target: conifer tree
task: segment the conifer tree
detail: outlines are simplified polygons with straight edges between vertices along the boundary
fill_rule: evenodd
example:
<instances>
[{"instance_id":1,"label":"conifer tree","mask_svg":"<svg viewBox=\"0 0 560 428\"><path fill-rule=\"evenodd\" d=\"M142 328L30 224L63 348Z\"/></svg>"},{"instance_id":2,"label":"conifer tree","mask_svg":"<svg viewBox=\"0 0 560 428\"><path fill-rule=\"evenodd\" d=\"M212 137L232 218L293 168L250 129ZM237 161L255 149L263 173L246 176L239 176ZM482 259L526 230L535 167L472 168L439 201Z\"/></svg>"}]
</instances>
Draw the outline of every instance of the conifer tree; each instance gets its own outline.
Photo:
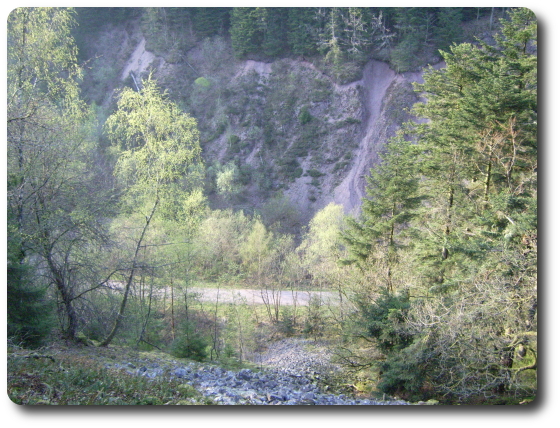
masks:
<instances>
[{"instance_id":1,"label":"conifer tree","mask_svg":"<svg viewBox=\"0 0 560 428\"><path fill-rule=\"evenodd\" d=\"M410 346L390 355L382 367L387 374L381 384L385 392L392 393L403 388L413 388L413 384L407 385L411 367L422 367L421 383L432 383L434 391L464 399L483 393L503 394L510 389L520 388L517 375L525 370L536 370L536 261L537 239L536 192L536 59L535 54L536 28L534 15L526 9L514 9L507 20L502 20L502 31L497 35L495 47L482 43L478 46L466 44L452 46L449 53L442 52L447 66L440 70L432 69L425 74L425 83L419 86L428 101L415 107L416 114L428 121L413 125L418 151L420 187L424 200L410 226L416 230L414 256L428 298L419 298L413 302L405 329L416 338ZM531 350L529 361L518 358L517 369L514 364L518 347Z\"/></svg>"},{"instance_id":2,"label":"conifer tree","mask_svg":"<svg viewBox=\"0 0 560 428\"><path fill-rule=\"evenodd\" d=\"M429 119L429 123L416 127L421 148L423 173L426 178L423 183L431 190L430 207L426 212L426 223L435 226L437 221L441 226L424 233L440 242L442 263L454 252L461 252L470 257L482 257L492 243L511 223L512 208L523 199L527 201L527 185L520 186L519 178L530 183L536 164L536 57L522 52L527 49L528 41L523 39L517 47L498 36L499 49L483 44L481 48L466 44L452 46L449 53L442 52L447 67L439 71L431 70L425 75L425 83L418 88L429 94L427 103L417 105L416 111L419 116ZM511 208L493 206L489 201L509 199ZM526 14L524 9L513 13L511 22L504 22L505 33L514 24L516 14ZM523 34L534 24L526 23L514 33ZM525 188L525 195L515 195L515 189ZM474 248L473 241L479 242Z\"/></svg>"},{"instance_id":3,"label":"conifer tree","mask_svg":"<svg viewBox=\"0 0 560 428\"><path fill-rule=\"evenodd\" d=\"M231 23L230 32L232 45L236 58L242 58L251 53L258 51L262 43L262 32L259 23L262 13L261 8L239 7L234 7L231 12Z\"/></svg>"},{"instance_id":4,"label":"conifer tree","mask_svg":"<svg viewBox=\"0 0 560 428\"><path fill-rule=\"evenodd\" d=\"M372 259L378 259L378 266L382 265L386 269L385 284L378 284L392 294L396 291L393 283L392 272L398 265L398 251L408 244L405 238L407 231L407 226L416 215L415 211L421 200L417 190L419 181L415 159L416 147L400 136L388 144L380 165L372 169L369 177L367 190L368 198L363 200L362 209L362 215L360 220L349 219L350 228L345 235L345 239L352 257L345 263L358 263L362 270L367 269L371 265Z\"/></svg>"},{"instance_id":5,"label":"conifer tree","mask_svg":"<svg viewBox=\"0 0 560 428\"><path fill-rule=\"evenodd\" d=\"M288 8L288 31L287 38L290 49L293 54L305 56L314 54L317 48L315 39L316 35L315 18L315 8L303 7L305 8Z\"/></svg>"}]
</instances>

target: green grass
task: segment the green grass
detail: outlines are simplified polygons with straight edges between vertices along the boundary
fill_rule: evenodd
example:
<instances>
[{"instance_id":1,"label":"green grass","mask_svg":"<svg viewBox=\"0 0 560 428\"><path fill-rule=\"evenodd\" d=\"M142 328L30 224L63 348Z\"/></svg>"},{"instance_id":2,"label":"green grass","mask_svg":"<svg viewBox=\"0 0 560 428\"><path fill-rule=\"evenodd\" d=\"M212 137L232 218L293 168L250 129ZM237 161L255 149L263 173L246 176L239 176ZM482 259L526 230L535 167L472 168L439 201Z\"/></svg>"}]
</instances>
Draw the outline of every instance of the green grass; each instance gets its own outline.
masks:
<instances>
[{"instance_id":1,"label":"green grass","mask_svg":"<svg viewBox=\"0 0 560 428\"><path fill-rule=\"evenodd\" d=\"M40 354L19 350L8 354L8 369L7 390L9 398L16 404L27 405L198 405L215 404L212 400L205 397L193 387L178 379L150 379L139 376L132 376L123 371L106 369L96 358L77 352L47 352ZM95 348L88 347L88 352L95 352Z\"/></svg>"}]
</instances>

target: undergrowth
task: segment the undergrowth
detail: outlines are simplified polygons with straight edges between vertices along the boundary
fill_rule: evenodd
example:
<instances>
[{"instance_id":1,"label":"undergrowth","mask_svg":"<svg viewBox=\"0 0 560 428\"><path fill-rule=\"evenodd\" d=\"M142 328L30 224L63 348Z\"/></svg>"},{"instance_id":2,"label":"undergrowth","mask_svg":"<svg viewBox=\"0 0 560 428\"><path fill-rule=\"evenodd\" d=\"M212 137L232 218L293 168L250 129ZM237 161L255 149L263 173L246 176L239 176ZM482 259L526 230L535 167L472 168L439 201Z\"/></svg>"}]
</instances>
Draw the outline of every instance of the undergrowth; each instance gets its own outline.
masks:
<instances>
[{"instance_id":1,"label":"undergrowth","mask_svg":"<svg viewBox=\"0 0 560 428\"><path fill-rule=\"evenodd\" d=\"M9 398L16 404L29 405L203 405L216 404L210 399L205 397L192 386L178 379L164 377L153 379L130 375L123 370L106 369L97 359L78 353L68 353L18 350L8 353L8 369L7 390Z\"/></svg>"}]
</instances>

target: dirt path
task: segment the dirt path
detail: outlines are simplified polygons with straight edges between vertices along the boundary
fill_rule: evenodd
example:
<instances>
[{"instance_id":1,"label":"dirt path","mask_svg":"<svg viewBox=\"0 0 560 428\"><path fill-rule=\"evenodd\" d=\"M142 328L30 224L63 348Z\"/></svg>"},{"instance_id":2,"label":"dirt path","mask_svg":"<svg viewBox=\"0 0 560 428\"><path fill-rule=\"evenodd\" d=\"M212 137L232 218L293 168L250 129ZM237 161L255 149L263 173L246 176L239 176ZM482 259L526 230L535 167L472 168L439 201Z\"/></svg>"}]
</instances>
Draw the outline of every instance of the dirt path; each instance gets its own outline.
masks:
<instances>
[{"instance_id":1,"label":"dirt path","mask_svg":"<svg viewBox=\"0 0 560 428\"><path fill-rule=\"evenodd\" d=\"M287 306L296 304L299 306L308 306L312 298L320 298L323 304L336 304L338 300L336 293L324 291L325 292L313 291L293 291L279 290L275 291L269 290L239 289L199 288L191 288L190 291L196 293L201 301L207 301L225 303L245 303L253 305L258 304L272 304L278 300L281 306Z\"/></svg>"}]
</instances>

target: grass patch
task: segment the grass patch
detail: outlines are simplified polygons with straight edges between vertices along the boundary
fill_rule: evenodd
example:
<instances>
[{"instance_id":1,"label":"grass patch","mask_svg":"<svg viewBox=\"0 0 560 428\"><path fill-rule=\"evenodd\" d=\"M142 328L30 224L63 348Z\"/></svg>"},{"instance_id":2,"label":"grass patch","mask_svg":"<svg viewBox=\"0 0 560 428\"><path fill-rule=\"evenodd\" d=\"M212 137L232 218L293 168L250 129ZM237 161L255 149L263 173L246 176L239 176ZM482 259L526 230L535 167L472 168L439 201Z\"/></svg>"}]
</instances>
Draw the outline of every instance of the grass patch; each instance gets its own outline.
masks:
<instances>
[{"instance_id":1,"label":"grass patch","mask_svg":"<svg viewBox=\"0 0 560 428\"><path fill-rule=\"evenodd\" d=\"M130 375L123 370L108 369L99 361L96 348L87 347L87 351L95 354L90 356L81 352L74 352L70 350L63 352L48 351L41 354L24 350L8 353L8 369L7 390L9 398L16 404L27 405L200 405L215 404L212 400L205 397L193 387L185 384L181 379L157 378L153 379Z\"/></svg>"}]
</instances>

